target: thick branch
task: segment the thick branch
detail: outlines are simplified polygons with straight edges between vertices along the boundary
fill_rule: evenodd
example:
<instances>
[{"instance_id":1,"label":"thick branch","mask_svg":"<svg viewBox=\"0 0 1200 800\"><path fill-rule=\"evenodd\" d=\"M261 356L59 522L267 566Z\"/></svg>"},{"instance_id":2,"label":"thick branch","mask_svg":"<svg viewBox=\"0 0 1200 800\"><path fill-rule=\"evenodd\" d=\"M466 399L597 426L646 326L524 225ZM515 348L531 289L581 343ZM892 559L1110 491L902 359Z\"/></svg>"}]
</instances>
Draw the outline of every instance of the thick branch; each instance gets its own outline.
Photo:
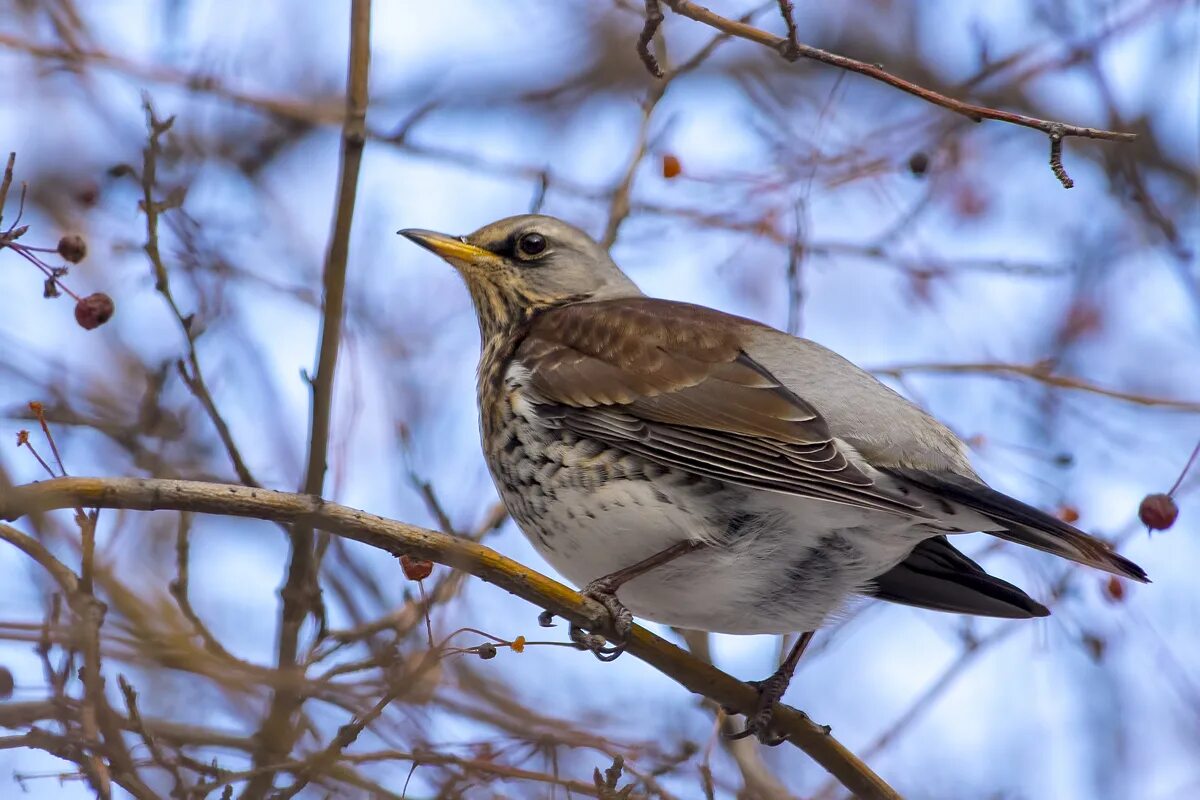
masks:
<instances>
[{"instance_id":1,"label":"thick branch","mask_svg":"<svg viewBox=\"0 0 1200 800\"><path fill-rule=\"evenodd\" d=\"M384 518L307 495L204 482L122 478L85 478L71 477L14 487L0 495L0 519L12 520L28 514L78 506L147 510L164 509L253 518L312 527L376 547L395 556L406 553L461 569L585 628L603 631L609 618L603 607L556 582L474 542ZM634 627L627 651L694 692L742 713L753 713L758 695L752 687L705 663L641 627ZM820 726L795 709L782 705L773 719L791 743L805 751L859 797L880 800L896 800L900 796Z\"/></svg>"}]
</instances>

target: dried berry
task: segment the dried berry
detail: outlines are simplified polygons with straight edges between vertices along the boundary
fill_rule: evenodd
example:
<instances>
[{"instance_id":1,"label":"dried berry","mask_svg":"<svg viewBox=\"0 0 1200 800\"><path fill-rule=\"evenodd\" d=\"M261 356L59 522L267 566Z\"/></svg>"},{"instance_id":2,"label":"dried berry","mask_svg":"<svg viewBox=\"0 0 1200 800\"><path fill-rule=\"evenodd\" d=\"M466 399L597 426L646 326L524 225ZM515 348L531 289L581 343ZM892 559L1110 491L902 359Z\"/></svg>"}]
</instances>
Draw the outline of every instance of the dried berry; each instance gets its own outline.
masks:
<instances>
[{"instance_id":1,"label":"dried berry","mask_svg":"<svg viewBox=\"0 0 1200 800\"><path fill-rule=\"evenodd\" d=\"M1103 661L1107 648L1107 642L1103 639L1096 635L1091 633L1084 633L1081 640L1082 644L1094 662L1099 663Z\"/></svg>"},{"instance_id":2,"label":"dried berry","mask_svg":"<svg viewBox=\"0 0 1200 800\"><path fill-rule=\"evenodd\" d=\"M927 171L929 167L929 156L923 152L916 152L909 158L908 167L911 173L915 176L923 176Z\"/></svg>"},{"instance_id":3,"label":"dried berry","mask_svg":"<svg viewBox=\"0 0 1200 800\"><path fill-rule=\"evenodd\" d=\"M1068 505L1062 505L1057 512L1057 516L1063 521L1067 523L1072 524L1078 521L1080 517L1080 513L1074 506Z\"/></svg>"},{"instance_id":4,"label":"dried berry","mask_svg":"<svg viewBox=\"0 0 1200 800\"><path fill-rule=\"evenodd\" d=\"M57 247L57 252L67 261L71 263L79 263L87 256L87 246L85 241L82 236L75 234L71 234L61 238Z\"/></svg>"},{"instance_id":5,"label":"dried berry","mask_svg":"<svg viewBox=\"0 0 1200 800\"><path fill-rule=\"evenodd\" d=\"M1171 495L1159 493L1148 495L1142 500L1138 512L1139 518L1150 530L1164 530L1170 528L1175 522L1178 516L1178 508Z\"/></svg>"},{"instance_id":6,"label":"dried berry","mask_svg":"<svg viewBox=\"0 0 1200 800\"><path fill-rule=\"evenodd\" d=\"M427 577L431 574L433 567L433 562L426 560L410 556L406 554L400 557L400 562L405 576L410 580L420 581Z\"/></svg>"},{"instance_id":7,"label":"dried berry","mask_svg":"<svg viewBox=\"0 0 1200 800\"><path fill-rule=\"evenodd\" d=\"M489 660L496 657L497 653L497 649L494 644L489 643L485 643L480 645L475 649L481 659L485 660Z\"/></svg>"},{"instance_id":8,"label":"dried berry","mask_svg":"<svg viewBox=\"0 0 1200 800\"><path fill-rule=\"evenodd\" d=\"M1115 603L1119 603L1124 600L1126 591L1124 583L1116 576L1110 576L1103 586L1103 592L1106 598Z\"/></svg>"},{"instance_id":9,"label":"dried berry","mask_svg":"<svg viewBox=\"0 0 1200 800\"><path fill-rule=\"evenodd\" d=\"M15 681L12 673L7 667L0 667L0 700L5 700L11 697L15 688Z\"/></svg>"},{"instance_id":10,"label":"dried berry","mask_svg":"<svg viewBox=\"0 0 1200 800\"><path fill-rule=\"evenodd\" d=\"M94 182L88 182L77 190L75 196L75 200L81 205L88 207L94 206L97 202L99 198L99 186Z\"/></svg>"},{"instance_id":11,"label":"dried berry","mask_svg":"<svg viewBox=\"0 0 1200 800\"><path fill-rule=\"evenodd\" d=\"M75 317L78 324L82 327L89 330L94 329L107 322L113 315L115 307L111 298L106 293L94 293L78 301L75 308Z\"/></svg>"},{"instance_id":12,"label":"dried berry","mask_svg":"<svg viewBox=\"0 0 1200 800\"><path fill-rule=\"evenodd\" d=\"M680 160L675 156L668 154L663 157L662 162L662 169L663 177L667 179L671 179L676 177L682 172Z\"/></svg>"}]
</instances>

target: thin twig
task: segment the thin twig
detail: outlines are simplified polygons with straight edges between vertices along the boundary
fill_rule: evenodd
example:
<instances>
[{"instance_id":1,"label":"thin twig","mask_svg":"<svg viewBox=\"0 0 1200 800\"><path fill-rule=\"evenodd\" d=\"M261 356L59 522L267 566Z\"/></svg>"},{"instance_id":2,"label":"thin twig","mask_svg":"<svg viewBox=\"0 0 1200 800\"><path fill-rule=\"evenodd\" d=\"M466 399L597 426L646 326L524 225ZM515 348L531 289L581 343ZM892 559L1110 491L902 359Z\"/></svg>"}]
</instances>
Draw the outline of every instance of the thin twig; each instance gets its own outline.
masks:
<instances>
[{"instance_id":1,"label":"thin twig","mask_svg":"<svg viewBox=\"0 0 1200 800\"><path fill-rule=\"evenodd\" d=\"M645 0L645 22L637 41L637 52L651 74L656 78L663 79L664 73L657 59L649 47L658 29L664 20L664 16L659 5L659 0Z\"/></svg>"},{"instance_id":2,"label":"thin twig","mask_svg":"<svg viewBox=\"0 0 1200 800\"><path fill-rule=\"evenodd\" d=\"M786 27L786 39L780 50L780 54L789 61L796 61L800 56L800 46L798 40L798 34L793 14L793 3L789 0L778 0L778 5Z\"/></svg>"},{"instance_id":3,"label":"thin twig","mask_svg":"<svg viewBox=\"0 0 1200 800\"><path fill-rule=\"evenodd\" d=\"M123 675L118 675L118 684L126 704L130 723L147 747L154 763L160 766L170 774L174 783L171 797L185 797L187 785L176 761L168 757L160 746L156 738L146 726L138 705L136 690Z\"/></svg>"},{"instance_id":4,"label":"thin twig","mask_svg":"<svg viewBox=\"0 0 1200 800\"><path fill-rule=\"evenodd\" d=\"M1066 190L1074 187L1074 182L1067 173L1062 162L1063 136L1060 130L1056 130L1050 134L1050 151L1049 164L1054 175Z\"/></svg>"},{"instance_id":5,"label":"thin twig","mask_svg":"<svg viewBox=\"0 0 1200 800\"><path fill-rule=\"evenodd\" d=\"M1062 138L1077 137L1123 142L1132 142L1138 137L1135 133L1111 131L1062 123L987 107L955 99L892 74L879 65L867 63L801 43L790 41L795 26L788 14L784 16L789 22L789 38L780 37L742 21L727 18L689 0L661 0L676 13L707 25L727 34L769 47L791 59L805 58L866 76L975 121L994 120L1038 130L1051 137L1053 148L1056 137L1060 149ZM1061 182L1066 174L1059 161L1055 173ZM1069 177L1062 183L1069 188ZM781 1L781 10L787 4Z\"/></svg>"},{"instance_id":6,"label":"thin twig","mask_svg":"<svg viewBox=\"0 0 1200 800\"><path fill-rule=\"evenodd\" d=\"M167 199L160 200L155 197L158 181L158 162L162 152L162 140L174 124L174 117L159 119L148 95L143 100L149 134L143 153L143 163L140 178L142 192L141 207L146 219L146 239L143 248L155 276L155 288L162 296L175 318L186 341L188 359L176 361L177 371L184 383L201 404L215 429L240 481L249 486L260 486L245 461L225 419L218 409L205 380L199 359L196 343L199 328L195 325L194 313L185 314L174 296L169 273L159 245L159 220L163 214L178 207L183 196L169 193Z\"/></svg>"},{"instance_id":7,"label":"thin twig","mask_svg":"<svg viewBox=\"0 0 1200 800\"><path fill-rule=\"evenodd\" d=\"M14 545L38 563L58 585L74 615L76 634L82 643L83 663L79 675L84 688L80 716L81 726L86 739L96 744L82 761L98 797L111 798L110 780L115 780L139 800L158 800L157 795L142 782L124 741L119 717L108 704L101 669L100 631L106 610L105 606L85 589L78 575L49 552L41 542L8 525L0 524L0 539ZM96 504L76 503L71 508ZM100 758L101 754L107 755L107 764Z\"/></svg>"},{"instance_id":8,"label":"thin twig","mask_svg":"<svg viewBox=\"0 0 1200 800\"><path fill-rule=\"evenodd\" d=\"M15 152L10 152L5 167L2 180L0 180L0 221L3 221L3 212L9 189L13 180L16 154Z\"/></svg>"},{"instance_id":9,"label":"thin twig","mask_svg":"<svg viewBox=\"0 0 1200 800\"><path fill-rule=\"evenodd\" d=\"M1200 401L1189 401L1158 397L1111 389L1076 378L1052 374L1045 366L1039 364L1027 365L985 362L981 363L915 363L884 367L871 370L874 374L897 378L913 373L948 374L973 374L1027 378L1057 388L1082 391L1143 406L1163 408L1195 413L1200 412Z\"/></svg>"},{"instance_id":10,"label":"thin twig","mask_svg":"<svg viewBox=\"0 0 1200 800\"><path fill-rule=\"evenodd\" d=\"M1198 442L1191 453L1185 465L1179 474L1177 478L1171 487L1167 492L1168 496L1173 496L1179 488L1193 465L1200 454L1200 442Z\"/></svg>"}]
</instances>

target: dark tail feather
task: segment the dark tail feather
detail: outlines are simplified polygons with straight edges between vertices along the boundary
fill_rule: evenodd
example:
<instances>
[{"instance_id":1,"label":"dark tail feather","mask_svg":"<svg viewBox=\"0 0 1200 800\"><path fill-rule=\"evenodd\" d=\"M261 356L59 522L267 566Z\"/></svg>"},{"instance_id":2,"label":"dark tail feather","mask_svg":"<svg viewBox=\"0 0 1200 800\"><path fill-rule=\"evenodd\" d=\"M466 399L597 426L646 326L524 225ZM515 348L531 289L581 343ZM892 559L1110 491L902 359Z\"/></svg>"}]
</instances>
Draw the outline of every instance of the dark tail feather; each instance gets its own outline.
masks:
<instances>
[{"instance_id":1,"label":"dark tail feather","mask_svg":"<svg viewBox=\"0 0 1200 800\"><path fill-rule=\"evenodd\" d=\"M875 580L874 596L884 600L936 610L985 616L1016 619L1048 616L1049 610L1012 584L987 574L978 564L955 549L943 535L921 542L905 560Z\"/></svg>"},{"instance_id":2,"label":"dark tail feather","mask_svg":"<svg viewBox=\"0 0 1200 800\"><path fill-rule=\"evenodd\" d=\"M938 494L946 499L971 508L1006 526L1006 530L989 531L992 535L1054 554L1067 559L1147 584L1149 579L1141 567L1113 550L1108 544L1073 527L1057 518L999 492L973 479L948 472L929 472L905 468L888 468L888 472Z\"/></svg>"}]
</instances>

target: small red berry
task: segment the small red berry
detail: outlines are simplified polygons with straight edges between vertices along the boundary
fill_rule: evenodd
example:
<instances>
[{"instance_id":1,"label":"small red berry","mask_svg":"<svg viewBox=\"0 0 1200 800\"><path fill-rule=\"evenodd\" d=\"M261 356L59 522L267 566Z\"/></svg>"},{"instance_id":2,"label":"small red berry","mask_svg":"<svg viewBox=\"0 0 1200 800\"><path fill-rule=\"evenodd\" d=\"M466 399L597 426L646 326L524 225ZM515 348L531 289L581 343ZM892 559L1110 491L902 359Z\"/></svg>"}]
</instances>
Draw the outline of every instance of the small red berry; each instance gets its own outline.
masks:
<instances>
[{"instance_id":1,"label":"small red berry","mask_svg":"<svg viewBox=\"0 0 1200 800\"><path fill-rule=\"evenodd\" d=\"M668 154L663 157L662 162L662 168L663 178L670 179L677 177L681 173L682 169L680 161L676 156Z\"/></svg>"},{"instance_id":2,"label":"small red berry","mask_svg":"<svg viewBox=\"0 0 1200 800\"><path fill-rule=\"evenodd\" d=\"M78 301L75 308L75 317L78 324L88 330L95 329L109 320L113 315L115 307L111 298L106 293L94 293Z\"/></svg>"},{"instance_id":3,"label":"small red berry","mask_svg":"<svg viewBox=\"0 0 1200 800\"><path fill-rule=\"evenodd\" d=\"M79 263L87 256L87 246L85 241L82 236L75 234L71 234L61 238L56 251L67 261L71 263Z\"/></svg>"},{"instance_id":4,"label":"small red berry","mask_svg":"<svg viewBox=\"0 0 1200 800\"><path fill-rule=\"evenodd\" d=\"M433 567L433 562L426 560L410 556L406 554L400 557L401 566L406 577L410 580L420 581L427 577L431 574Z\"/></svg>"},{"instance_id":5,"label":"small red berry","mask_svg":"<svg viewBox=\"0 0 1200 800\"><path fill-rule=\"evenodd\" d=\"M1116 576L1110 576L1103 586L1103 592L1106 598L1115 603L1119 603L1124 600L1126 591L1124 583Z\"/></svg>"},{"instance_id":6,"label":"small red berry","mask_svg":"<svg viewBox=\"0 0 1200 800\"><path fill-rule=\"evenodd\" d=\"M1057 512L1057 516L1063 521L1067 523L1072 524L1078 521L1080 517L1079 511L1074 506L1068 505L1062 505Z\"/></svg>"},{"instance_id":7,"label":"small red berry","mask_svg":"<svg viewBox=\"0 0 1200 800\"><path fill-rule=\"evenodd\" d=\"M1178 516L1178 508L1171 496L1166 494L1158 493L1148 495L1142 500L1138 512L1139 518L1150 530L1166 530L1174 524Z\"/></svg>"}]
</instances>

